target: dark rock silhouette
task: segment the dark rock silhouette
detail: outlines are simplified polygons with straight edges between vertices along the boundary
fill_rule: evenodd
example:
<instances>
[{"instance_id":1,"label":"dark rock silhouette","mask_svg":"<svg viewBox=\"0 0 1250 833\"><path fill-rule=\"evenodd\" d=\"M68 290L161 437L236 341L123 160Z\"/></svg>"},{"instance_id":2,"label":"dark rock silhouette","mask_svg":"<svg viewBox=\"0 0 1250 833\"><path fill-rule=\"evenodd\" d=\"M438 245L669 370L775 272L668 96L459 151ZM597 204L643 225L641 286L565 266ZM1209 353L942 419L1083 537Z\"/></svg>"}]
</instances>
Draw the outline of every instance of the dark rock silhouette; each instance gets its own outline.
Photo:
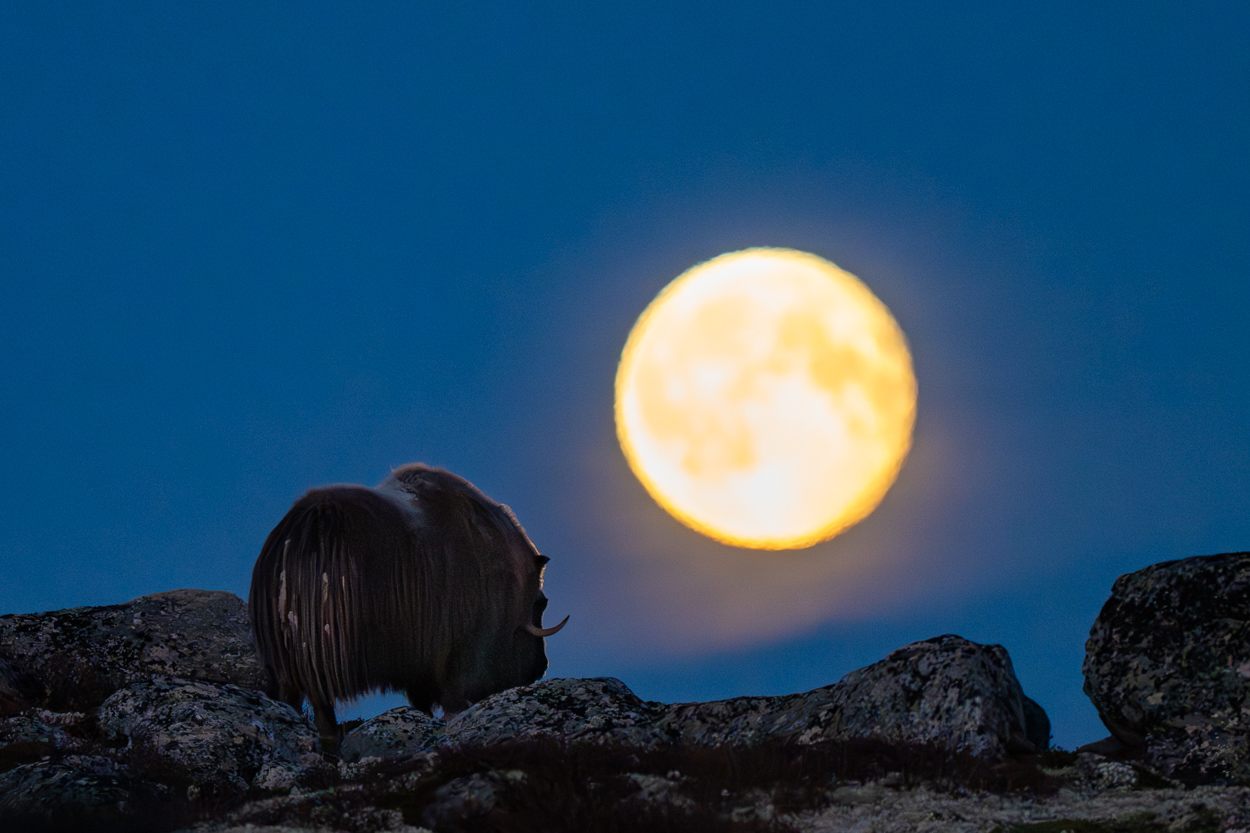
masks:
<instances>
[{"instance_id":1,"label":"dark rock silhouette","mask_svg":"<svg viewBox=\"0 0 1250 833\"><path fill-rule=\"evenodd\" d=\"M802 694L768 698L745 698L674 706L662 724L675 731L674 740L686 743L737 744L775 740L804 745L828 741L872 738L898 743L928 743L999 761L1011 753L1039 752L1049 747L1049 722L1043 709L1024 695L1005 649L997 645L981 645L951 634L906 645L872 665L850 672L839 683Z\"/></svg>"},{"instance_id":2,"label":"dark rock silhouette","mask_svg":"<svg viewBox=\"0 0 1250 833\"><path fill-rule=\"evenodd\" d=\"M169 828L173 818L166 810L173 791L165 785L135 777L129 768L108 756L69 755L58 759L44 760L0 773L0 820L7 830L57 831L61 830L104 831L124 831Z\"/></svg>"},{"instance_id":3,"label":"dark rock silhouette","mask_svg":"<svg viewBox=\"0 0 1250 833\"><path fill-rule=\"evenodd\" d=\"M39 693L38 683L30 675L20 671L11 663L0 657L0 715L12 713L26 709L32 704L27 699Z\"/></svg>"},{"instance_id":4,"label":"dark rock silhouette","mask_svg":"<svg viewBox=\"0 0 1250 833\"><path fill-rule=\"evenodd\" d=\"M12 698L5 689L13 689L27 704L60 711L76 711L95 708L116 690L155 674L233 683L248 688L262 688L265 681L249 631L244 602L229 592L180 589L141 597L128 603L102 607L83 607L44 613L0 616L0 706Z\"/></svg>"},{"instance_id":5,"label":"dark rock silhouette","mask_svg":"<svg viewBox=\"0 0 1250 833\"><path fill-rule=\"evenodd\" d=\"M184 589L123 605L0 618L0 831L197 831L203 833L399 830L695 830L769 831L871 829L891 833L916 830L1028 830L1039 820L1063 829L1250 830L1250 786L1203 786L1190 791L1168 778L1246 783L1237 754L1246 735L1239 718L1243 687L1246 555L1171 562L1122 578L1092 633L1086 671L1094 701L1123 737L1079 754L1050 750L1046 713L1022 692L1005 649L948 635L910 644L830 685L800 694L672 705L642 700L616 678L547 680L488 696L446 723L407 706L363 722L344 737L340 757L325 754L309 717L267 697L237 597Z\"/></svg>"},{"instance_id":6,"label":"dark rock silhouette","mask_svg":"<svg viewBox=\"0 0 1250 833\"><path fill-rule=\"evenodd\" d=\"M612 678L549 680L495 694L453 719L445 729L447 742L486 743L554 736L570 741L585 740L621 742L647 747L665 744L732 745L738 746L777 742L801 746L856 739L874 739L894 743L929 744L987 759L1001 760L1013 753L1036 753L1049 746L1049 722L1043 710L1024 695L1004 648L977 644L951 634L905 646L877 663L852 672L836 684L800 694L671 705L642 701L620 681Z\"/></svg>"},{"instance_id":7,"label":"dark rock silhouette","mask_svg":"<svg viewBox=\"0 0 1250 833\"><path fill-rule=\"evenodd\" d=\"M232 685L157 676L117 691L100 706L97 715L99 727L107 739L125 740L131 760L136 759L167 782L185 785L189 797L228 798L254 789L275 790L329 779L331 767L319 753L317 737L305 718L288 705L270 699L260 692Z\"/></svg>"},{"instance_id":8,"label":"dark rock silhouette","mask_svg":"<svg viewBox=\"0 0 1250 833\"><path fill-rule=\"evenodd\" d=\"M1084 661L1085 690L1106 726L1125 747L1163 774L1193 784L1250 781L1250 553L1231 553L1165 562L1119 577L1092 628Z\"/></svg>"},{"instance_id":9,"label":"dark rock silhouette","mask_svg":"<svg viewBox=\"0 0 1250 833\"><path fill-rule=\"evenodd\" d=\"M464 744L491 744L501 742L556 737L568 742L615 742L646 747L668 742L671 735L657 725L667 709L663 704L641 700L620 681L613 678L569 679L546 680L495 694L474 705L447 724L445 741Z\"/></svg>"},{"instance_id":10,"label":"dark rock silhouette","mask_svg":"<svg viewBox=\"0 0 1250 833\"><path fill-rule=\"evenodd\" d=\"M444 736L445 723L412 706L403 706L390 710L364 722L346 735L339 752L345 761L354 762L366 757L391 760L408 758L419 753L433 749Z\"/></svg>"}]
</instances>

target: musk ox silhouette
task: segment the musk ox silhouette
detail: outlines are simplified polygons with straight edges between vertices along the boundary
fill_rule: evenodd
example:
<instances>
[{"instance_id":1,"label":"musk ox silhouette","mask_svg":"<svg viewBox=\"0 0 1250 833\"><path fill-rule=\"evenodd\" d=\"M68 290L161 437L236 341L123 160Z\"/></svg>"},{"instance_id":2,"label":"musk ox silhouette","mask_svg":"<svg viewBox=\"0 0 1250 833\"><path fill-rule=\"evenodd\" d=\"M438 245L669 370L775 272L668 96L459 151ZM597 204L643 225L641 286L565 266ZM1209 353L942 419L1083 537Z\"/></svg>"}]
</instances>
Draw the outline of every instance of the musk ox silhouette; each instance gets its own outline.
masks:
<instances>
[{"instance_id":1,"label":"musk ox silhouette","mask_svg":"<svg viewBox=\"0 0 1250 833\"><path fill-rule=\"evenodd\" d=\"M337 747L338 735L334 703L377 690L401 690L413 706L431 713L435 703L451 714L492 693L538 680L548 668L544 640L566 624L543 629L541 619L547 601L541 586L546 557L539 554L508 507L496 503L463 478L441 469L411 463L396 470L376 488L344 484L314 489L298 499L265 541L253 572L249 602L254 637L270 682L270 695L299 709L307 696L326 747Z\"/></svg>"}]
</instances>

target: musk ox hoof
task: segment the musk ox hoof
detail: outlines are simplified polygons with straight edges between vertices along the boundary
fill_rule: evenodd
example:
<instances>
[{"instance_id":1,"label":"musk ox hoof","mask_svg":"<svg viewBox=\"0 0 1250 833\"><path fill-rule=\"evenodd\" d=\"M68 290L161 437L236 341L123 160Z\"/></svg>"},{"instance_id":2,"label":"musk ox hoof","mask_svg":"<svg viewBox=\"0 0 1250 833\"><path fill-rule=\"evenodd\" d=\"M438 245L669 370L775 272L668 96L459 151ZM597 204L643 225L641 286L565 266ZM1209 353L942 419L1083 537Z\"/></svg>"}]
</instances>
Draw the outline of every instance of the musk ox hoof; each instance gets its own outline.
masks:
<instances>
[{"instance_id":1,"label":"musk ox hoof","mask_svg":"<svg viewBox=\"0 0 1250 833\"><path fill-rule=\"evenodd\" d=\"M336 763L340 758L340 752L342 739L340 734L332 735L320 735L320 744L322 755Z\"/></svg>"}]
</instances>

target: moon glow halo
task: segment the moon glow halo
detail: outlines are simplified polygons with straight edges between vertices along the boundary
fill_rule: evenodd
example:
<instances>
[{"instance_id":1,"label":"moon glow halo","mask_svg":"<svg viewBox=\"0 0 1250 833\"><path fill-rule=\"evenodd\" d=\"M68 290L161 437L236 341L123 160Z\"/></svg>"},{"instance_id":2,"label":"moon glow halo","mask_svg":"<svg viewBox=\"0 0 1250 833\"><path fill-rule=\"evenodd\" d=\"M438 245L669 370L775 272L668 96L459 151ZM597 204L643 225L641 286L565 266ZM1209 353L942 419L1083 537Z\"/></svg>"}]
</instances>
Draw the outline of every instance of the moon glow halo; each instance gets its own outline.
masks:
<instances>
[{"instance_id":1,"label":"moon glow halo","mask_svg":"<svg viewBox=\"0 0 1250 833\"><path fill-rule=\"evenodd\" d=\"M668 285L640 316L627 341L617 373L615 413L618 437L629 465L652 497L678 520L709 537L734 546L767 549L803 548L832 537L871 514L895 480L910 448L916 409L917 386L905 337L888 309L859 279L816 255L789 249L755 248L722 255L692 268Z\"/></svg>"}]
</instances>

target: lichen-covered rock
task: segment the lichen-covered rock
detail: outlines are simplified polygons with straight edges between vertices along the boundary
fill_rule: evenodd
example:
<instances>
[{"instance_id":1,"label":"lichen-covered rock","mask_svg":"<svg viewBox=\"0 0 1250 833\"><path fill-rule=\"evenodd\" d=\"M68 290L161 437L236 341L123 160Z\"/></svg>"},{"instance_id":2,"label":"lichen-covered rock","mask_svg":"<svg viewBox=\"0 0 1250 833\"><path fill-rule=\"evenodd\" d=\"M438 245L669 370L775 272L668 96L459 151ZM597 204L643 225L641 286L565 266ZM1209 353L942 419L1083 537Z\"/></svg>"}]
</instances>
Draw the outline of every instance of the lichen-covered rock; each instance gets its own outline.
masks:
<instances>
[{"instance_id":1,"label":"lichen-covered rock","mask_svg":"<svg viewBox=\"0 0 1250 833\"><path fill-rule=\"evenodd\" d=\"M353 762L372 757L387 760L406 758L432 749L443 737L445 722L430 716L418 709L408 706L402 706L383 713L365 721L345 736L340 748L340 754L344 761Z\"/></svg>"},{"instance_id":2,"label":"lichen-covered rock","mask_svg":"<svg viewBox=\"0 0 1250 833\"><path fill-rule=\"evenodd\" d=\"M646 746L669 741L670 737L655 726L667 709L663 704L643 701L619 680L612 678L562 678L506 690L482 700L447 723L444 742L464 744L480 744L554 736L569 742L602 740Z\"/></svg>"},{"instance_id":3,"label":"lichen-covered rock","mask_svg":"<svg viewBox=\"0 0 1250 833\"><path fill-rule=\"evenodd\" d=\"M1107 728L1125 745L1142 750L1147 763L1164 774L1193 784L1226 781L1250 782L1250 553L1230 553L1160 563L1118 578L1090 633L1084 665L1085 689Z\"/></svg>"},{"instance_id":4,"label":"lichen-covered rock","mask_svg":"<svg viewBox=\"0 0 1250 833\"><path fill-rule=\"evenodd\" d=\"M1080 753L1078 760L1077 769L1092 787L1099 790L1132 789L1140 784L1141 774L1133 765L1125 762L1110 760L1101 755L1090 753Z\"/></svg>"},{"instance_id":5,"label":"lichen-covered rock","mask_svg":"<svg viewBox=\"0 0 1250 833\"><path fill-rule=\"evenodd\" d=\"M931 744L981 757L1000 759L1010 753L1038 751L1049 746L1049 722L1043 709L1024 695L1005 649L997 645L980 645L952 634L906 645L875 664L853 671L836 684L801 694L772 697L749 697L672 706L658 727L686 743L749 745L771 740L805 745L827 741L873 738L896 743Z\"/></svg>"},{"instance_id":6,"label":"lichen-covered rock","mask_svg":"<svg viewBox=\"0 0 1250 833\"><path fill-rule=\"evenodd\" d=\"M21 711L29 706L27 698L38 691L38 683L29 675L19 669L7 660L0 658L0 715Z\"/></svg>"},{"instance_id":7,"label":"lichen-covered rock","mask_svg":"<svg viewBox=\"0 0 1250 833\"><path fill-rule=\"evenodd\" d=\"M251 639L245 605L238 597L226 592L182 589L141 597L125 604L102 607L83 607L45 613L0 615L0 659L9 669L0 666L0 706L18 694L23 701L60 711L82 711L96 707L117 689L156 674L231 683L247 688L263 688L266 680Z\"/></svg>"},{"instance_id":8,"label":"lichen-covered rock","mask_svg":"<svg viewBox=\"0 0 1250 833\"><path fill-rule=\"evenodd\" d=\"M37 762L44 757L82 751L87 745L85 740L70 731L85 720L86 716L81 713L58 714L46 711L0 717L0 773L20 765Z\"/></svg>"},{"instance_id":9,"label":"lichen-covered rock","mask_svg":"<svg viewBox=\"0 0 1250 833\"><path fill-rule=\"evenodd\" d=\"M696 750L681 761L681 751L661 750L630 756L598 744L579 744L560 749L550 744L524 745L499 758L488 750L443 748L436 763L414 772L373 773L365 782L249 802L196 825L194 833L369 833L380 830L447 833L488 830L519 831L578 830L731 830L748 833L871 831L875 833L985 833L989 831L1134 831L1138 833L1230 833L1250 829L1250 788L1205 786L1192 789L1148 788L1140 781L1133 787L1125 767L1095 765L1089 778L1072 765L1039 791L983 782L984 769L963 789L933 785L897 774L837 780L814 758L817 770L772 769L772 775L763 775L748 750L736 749L737 760L725 760L729 750ZM1005 767L1002 772L1021 774L1021 768Z\"/></svg>"},{"instance_id":10,"label":"lichen-covered rock","mask_svg":"<svg viewBox=\"0 0 1250 833\"><path fill-rule=\"evenodd\" d=\"M526 774L522 772L506 772L491 771L473 774L452 780L436 789L430 804L422 811L421 824L436 831L463 829L464 823L481 819L497 808L510 788L523 787Z\"/></svg>"},{"instance_id":11,"label":"lichen-covered rock","mask_svg":"<svg viewBox=\"0 0 1250 833\"><path fill-rule=\"evenodd\" d=\"M832 703L830 698L835 686L828 686L808 693L770 697L741 697L718 701L672 704L657 725L664 737L671 738L672 742L708 746L726 745L737 746L751 746L793 734L806 726L809 716L799 710L805 701Z\"/></svg>"},{"instance_id":12,"label":"lichen-covered rock","mask_svg":"<svg viewBox=\"0 0 1250 833\"><path fill-rule=\"evenodd\" d=\"M379 833L386 830L395 833L432 833L427 828L405 823L405 815L419 814L420 807L411 807L411 802L403 801L405 811L394 809L396 781L405 782L405 777L386 779L375 774L364 784L343 784L337 787L311 791L293 791L289 794L250 800L218 814L215 820L204 819L182 833L310 833ZM391 807L379 807L377 803L389 800Z\"/></svg>"},{"instance_id":13,"label":"lichen-covered rock","mask_svg":"<svg viewBox=\"0 0 1250 833\"><path fill-rule=\"evenodd\" d=\"M982 645L951 634L906 645L876 663L848 674L836 685L836 700L840 710L837 724L829 724L815 716L809 720L810 727L795 738L805 744L831 731L835 737L873 738L912 743L931 743L979 756L1000 758L1009 753L1044 751L1049 746L1050 723L1043 709L1023 693L1006 649L999 645ZM823 706L804 705L806 711L824 712Z\"/></svg>"},{"instance_id":14,"label":"lichen-covered rock","mask_svg":"<svg viewBox=\"0 0 1250 833\"><path fill-rule=\"evenodd\" d=\"M168 799L168 790L161 785L135 778L115 761L105 757L71 755L59 760L42 761L18 767L0 775L0 830L128 830L135 821L151 822L153 816L151 810Z\"/></svg>"},{"instance_id":15,"label":"lichen-covered rock","mask_svg":"<svg viewBox=\"0 0 1250 833\"><path fill-rule=\"evenodd\" d=\"M879 662L846 675L839 683L806 693L773 697L744 697L715 702L666 705L643 701L615 678L550 680L509 690L483 700L447 724L445 743L478 744L550 736L571 742L590 740L621 742L646 747L672 743L745 746L775 741L802 745L867 737L895 743L930 744L976 756L1000 759L1013 752L1033 752L1048 747L1049 723L1042 708L1024 696L1005 649L996 645L982 645L949 635L907 645Z\"/></svg>"},{"instance_id":16,"label":"lichen-covered rock","mask_svg":"<svg viewBox=\"0 0 1250 833\"><path fill-rule=\"evenodd\" d=\"M158 677L120 690L104 701L97 714L101 730L107 734L129 739L129 759L141 762L167 782L185 785L188 797L227 797L245 792L251 787L274 790L326 780L334 770L318 753L318 735L307 719L286 704L274 701L257 691L226 684Z\"/></svg>"}]
</instances>

